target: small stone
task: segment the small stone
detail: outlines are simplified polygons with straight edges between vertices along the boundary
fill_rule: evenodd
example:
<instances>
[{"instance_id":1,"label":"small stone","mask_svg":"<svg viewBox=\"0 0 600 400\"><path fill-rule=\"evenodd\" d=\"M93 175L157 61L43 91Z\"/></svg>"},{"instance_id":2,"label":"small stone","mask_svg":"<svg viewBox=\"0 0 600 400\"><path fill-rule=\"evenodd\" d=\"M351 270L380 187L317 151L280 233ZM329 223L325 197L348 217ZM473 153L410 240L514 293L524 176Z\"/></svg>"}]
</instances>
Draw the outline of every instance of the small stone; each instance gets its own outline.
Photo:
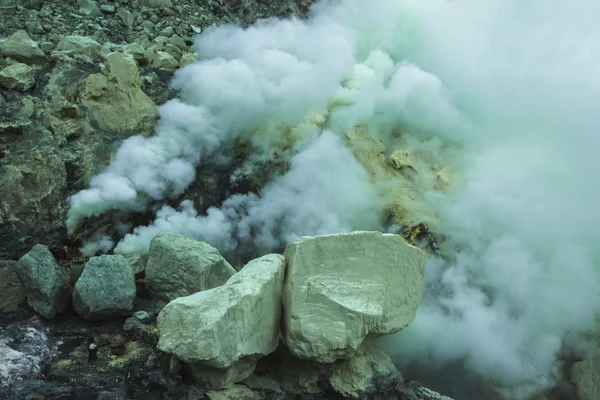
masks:
<instances>
[{"instance_id":1,"label":"small stone","mask_svg":"<svg viewBox=\"0 0 600 400\"><path fill-rule=\"evenodd\" d=\"M175 32L174 33L174 29L172 26L168 26L161 30L160 35L168 37L172 36Z\"/></svg>"},{"instance_id":2,"label":"small stone","mask_svg":"<svg viewBox=\"0 0 600 400\"><path fill-rule=\"evenodd\" d=\"M194 33L199 34L202 32L202 29L199 27L191 25L191 28Z\"/></svg>"},{"instance_id":3,"label":"small stone","mask_svg":"<svg viewBox=\"0 0 600 400\"><path fill-rule=\"evenodd\" d=\"M129 27L133 26L134 19L132 14L127 10L123 8L119 8L117 11L117 14L125 26Z\"/></svg>"},{"instance_id":4,"label":"small stone","mask_svg":"<svg viewBox=\"0 0 600 400\"><path fill-rule=\"evenodd\" d=\"M56 48L57 51L70 52L74 54L82 54L87 56L93 59L97 58L100 52L102 46L96 41L88 37L76 35L70 35L62 38L58 44Z\"/></svg>"},{"instance_id":5,"label":"small stone","mask_svg":"<svg viewBox=\"0 0 600 400\"><path fill-rule=\"evenodd\" d=\"M140 5L152 8L172 7L173 6L171 0L140 0Z\"/></svg>"},{"instance_id":6,"label":"small stone","mask_svg":"<svg viewBox=\"0 0 600 400\"><path fill-rule=\"evenodd\" d=\"M154 29L154 24L153 22L149 20L146 20L141 23L141 27L145 30L146 30L150 31Z\"/></svg>"},{"instance_id":7,"label":"small stone","mask_svg":"<svg viewBox=\"0 0 600 400\"><path fill-rule=\"evenodd\" d=\"M78 4L80 8L79 11L82 14L88 16L98 16L102 15L100 8L98 6L95 1L91 0L78 0Z\"/></svg>"},{"instance_id":8,"label":"small stone","mask_svg":"<svg viewBox=\"0 0 600 400\"><path fill-rule=\"evenodd\" d=\"M114 14L116 10L115 7L115 6L108 4L103 4L100 8L101 11L106 14Z\"/></svg>"},{"instance_id":9,"label":"small stone","mask_svg":"<svg viewBox=\"0 0 600 400\"><path fill-rule=\"evenodd\" d=\"M162 51L157 51L152 62L152 66L161 69L170 70L178 68L179 64L177 60L170 54L166 52Z\"/></svg>"},{"instance_id":10,"label":"small stone","mask_svg":"<svg viewBox=\"0 0 600 400\"><path fill-rule=\"evenodd\" d=\"M436 176L435 189L441 191L445 191L452 183L454 175L454 171L451 167L447 166L440 170Z\"/></svg>"},{"instance_id":11,"label":"small stone","mask_svg":"<svg viewBox=\"0 0 600 400\"><path fill-rule=\"evenodd\" d=\"M54 44L51 42L42 42L40 45L40 49L45 53L49 53L54 47Z\"/></svg>"},{"instance_id":12,"label":"small stone","mask_svg":"<svg viewBox=\"0 0 600 400\"><path fill-rule=\"evenodd\" d=\"M169 43L178 47L183 50L187 49L187 45L183 39L178 35L173 35L168 39L168 43Z\"/></svg>"},{"instance_id":13,"label":"small stone","mask_svg":"<svg viewBox=\"0 0 600 400\"><path fill-rule=\"evenodd\" d=\"M21 30L16 32L5 41L2 44L0 41L0 54L6 57L12 58L18 61L29 65L34 64L40 64L46 62L47 58L43 51L38 46L36 42L31 39L25 31Z\"/></svg>"},{"instance_id":14,"label":"small stone","mask_svg":"<svg viewBox=\"0 0 600 400\"><path fill-rule=\"evenodd\" d=\"M34 87L35 83L35 69L23 63L16 63L5 68L0 71L0 85L10 89L21 91L26 91Z\"/></svg>"},{"instance_id":15,"label":"small stone","mask_svg":"<svg viewBox=\"0 0 600 400\"><path fill-rule=\"evenodd\" d=\"M140 321L144 323L147 323L151 321L152 317L148 312L141 310L142 311L138 311L133 314L133 317L137 318Z\"/></svg>"},{"instance_id":16,"label":"small stone","mask_svg":"<svg viewBox=\"0 0 600 400\"><path fill-rule=\"evenodd\" d=\"M407 149L398 149L391 154L389 158L390 163L396 170L400 170L403 168L409 168L415 170L412 164L410 153Z\"/></svg>"},{"instance_id":17,"label":"small stone","mask_svg":"<svg viewBox=\"0 0 600 400\"><path fill-rule=\"evenodd\" d=\"M181 57L180 62L179 60L180 67L184 67L193 63L196 61L197 61L196 55L192 53L184 53Z\"/></svg>"},{"instance_id":18,"label":"small stone","mask_svg":"<svg viewBox=\"0 0 600 400\"><path fill-rule=\"evenodd\" d=\"M25 301L25 293L23 285L20 283L17 272L18 266L17 261L8 261L0 260L0 276L2 277L0 280L0 315L17 311L19 305Z\"/></svg>"}]
</instances>

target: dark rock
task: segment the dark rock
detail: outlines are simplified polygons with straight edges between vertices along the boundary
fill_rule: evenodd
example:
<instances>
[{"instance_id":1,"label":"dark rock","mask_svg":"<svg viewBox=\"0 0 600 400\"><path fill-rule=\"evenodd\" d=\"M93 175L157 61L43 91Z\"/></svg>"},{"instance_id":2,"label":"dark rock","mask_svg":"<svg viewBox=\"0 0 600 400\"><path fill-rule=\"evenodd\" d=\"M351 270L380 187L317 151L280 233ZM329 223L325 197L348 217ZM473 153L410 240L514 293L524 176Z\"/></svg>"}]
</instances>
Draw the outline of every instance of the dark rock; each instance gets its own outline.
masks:
<instances>
[{"instance_id":1,"label":"dark rock","mask_svg":"<svg viewBox=\"0 0 600 400\"><path fill-rule=\"evenodd\" d=\"M50 319L55 317L57 313L65 312L71 292L68 275L60 266L56 264L54 257L47 247L42 245L35 245L33 249L19 260L17 272L20 280L24 287L28 302L30 306L44 317Z\"/></svg>"},{"instance_id":2,"label":"dark rock","mask_svg":"<svg viewBox=\"0 0 600 400\"><path fill-rule=\"evenodd\" d=\"M96 321L130 315L133 308L133 303L136 293L134 276L133 271L123 256L117 255L105 255L97 257L93 257L87 262L82 274L74 287L73 296L73 306L77 313L86 319Z\"/></svg>"}]
</instances>

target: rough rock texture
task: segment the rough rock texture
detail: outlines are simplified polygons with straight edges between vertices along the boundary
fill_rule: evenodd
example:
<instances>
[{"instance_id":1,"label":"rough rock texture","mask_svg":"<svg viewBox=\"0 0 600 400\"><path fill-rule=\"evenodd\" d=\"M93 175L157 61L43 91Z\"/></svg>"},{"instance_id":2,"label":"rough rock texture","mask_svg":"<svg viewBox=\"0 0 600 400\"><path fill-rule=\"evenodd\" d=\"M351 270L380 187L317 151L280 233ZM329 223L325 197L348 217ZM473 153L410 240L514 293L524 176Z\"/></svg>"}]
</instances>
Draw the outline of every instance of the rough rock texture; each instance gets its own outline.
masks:
<instances>
[{"instance_id":1,"label":"rough rock texture","mask_svg":"<svg viewBox=\"0 0 600 400\"><path fill-rule=\"evenodd\" d=\"M111 52L106 57L107 72L89 75L82 83L79 96L82 107L86 110L90 125L109 132L147 132L152 130L157 114L156 105L141 89L141 81L134 56L116 52Z\"/></svg>"},{"instance_id":2,"label":"rough rock texture","mask_svg":"<svg viewBox=\"0 0 600 400\"><path fill-rule=\"evenodd\" d=\"M596 350L594 356L582 361L575 363L572 369L572 382L576 385L578 394L581 400L595 400L600 399L600 352Z\"/></svg>"},{"instance_id":3,"label":"rough rock texture","mask_svg":"<svg viewBox=\"0 0 600 400\"><path fill-rule=\"evenodd\" d=\"M10 57L16 60L29 65L43 63L48 60L43 51L39 48L38 44L29 37L26 31L20 30L10 36L5 42L0 45L0 54L7 57Z\"/></svg>"},{"instance_id":4,"label":"rough rock texture","mask_svg":"<svg viewBox=\"0 0 600 400\"><path fill-rule=\"evenodd\" d=\"M271 354L279 344L279 330L281 315L281 298L285 269L285 261L282 255L271 254L249 262L243 269L227 281L225 285L174 300L167 305L158 316L159 338L158 348L188 363L201 363L205 366L228 371L215 371L215 376L209 383L214 387L222 387L248 377L253 371L257 356ZM198 372L198 376L207 374ZM201 366L193 369L198 371Z\"/></svg>"},{"instance_id":5,"label":"rough rock texture","mask_svg":"<svg viewBox=\"0 0 600 400\"><path fill-rule=\"evenodd\" d=\"M366 337L393 333L404 329L414 318L421 301L424 271L426 256L423 251L406 243L401 236L376 232L352 232L354 233L301 238L287 246L284 254L287 262L287 275L284 293L284 335L291 352L298 357L329 363L337 359L352 356Z\"/></svg>"},{"instance_id":6,"label":"rough rock texture","mask_svg":"<svg viewBox=\"0 0 600 400\"><path fill-rule=\"evenodd\" d=\"M29 306L46 318L50 319L55 317L57 313L65 312L71 292L68 275L55 261L54 257L47 247L42 245L35 245L33 249L21 258L18 263L18 267L17 271L21 282L24 287Z\"/></svg>"},{"instance_id":7,"label":"rough rock texture","mask_svg":"<svg viewBox=\"0 0 600 400\"><path fill-rule=\"evenodd\" d=\"M87 320L101 320L131 315L136 291L134 273L131 267L122 255L104 255L96 257L92 257L86 264L82 274L75 285L73 293L73 305L77 313Z\"/></svg>"},{"instance_id":8,"label":"rough rock texture","mask_svg":"<svg viewBox=\"0 0 600 400\"><path fill-rule=\"evenodd\" d=\"M264 398L262 396L243 385L236 385L231 387L224 390L217 390L209 391L207 394L210 400L261 400Z\"/></svg>"},{"instance_id":9,"label":"rough rock texture","mask_svg":"<svg viewBox=\"0 0 600 400\"><path fill-rule=\"evenodd\" d=\"M225 369L220 369L209 367L201 363L186 364L184 368L199 384L211 389L222 389L227 388L250 377L256 368L256 363L259 357L257 356L252 356L240 360L234 363Z\"/></svg>"},{"instance_id":10,"label":"rough rock texture","mask_svg":"<svg viewBox=\"0 0 600 400\"><path fill-rule=\"evenodd\" d=\"M179 234L161 233L152 240L146 269L146 283L150 292L154 297L165 300L171 300L205 290L214 288L223 284L235 274L235 270L221 255L218 250L208 244L191 239Z\"/></svg>"},{"instance_id":11,"label":"rough rock texture","mask_svg":"<svg viewBox=\"0 0 600 400\"><path fill-rule=\"evenodd\" d=\"M388 391L393 388L400 382L402 382L402 376L388 355L377 349L367 346L363 346L356 355L349 359L340 361L331 374L329 381L333 389L338 393L348 399L363 399L382 391Z\"/></svg>"},{"instance_id":12,"label":"rough rock texture","mask_svg":"<svg viewBox=\"0 0 600 400\"><path fill-rule=\"evenodd\" d=\"M7 389L16 382L27 379L33 379L39 377L42 372L45 360L54 354L55 344L49 341L46 330L36 318L32 318L26 328L9 324L2 324L0 327L0 398L4 399L3 395L7 394Z\"/></svg>"},{"instance_id":13,"label":"rough rock texture","mask_svg":"<svg viewBox=\"0 0 600 400\"><path fill-rule=\"evenodd\" d=\"M16 63L5 68L0 71L0 85L6 88L22 91L26 91L34 87L35 83L35 69L23 63Z\"/></svg>"},{"instance_id":14,"label":"rough rock texture","mask_svg":"<svg viewBox=\"0 0 600 400\"><path fill-rule=\"evenodd\" d=\"M24 288L19 279L17 271L18 265L16 261L12 261L0 260L0 315L17 311L20 304L26 300Z\"/></svg>"}]
</instances>

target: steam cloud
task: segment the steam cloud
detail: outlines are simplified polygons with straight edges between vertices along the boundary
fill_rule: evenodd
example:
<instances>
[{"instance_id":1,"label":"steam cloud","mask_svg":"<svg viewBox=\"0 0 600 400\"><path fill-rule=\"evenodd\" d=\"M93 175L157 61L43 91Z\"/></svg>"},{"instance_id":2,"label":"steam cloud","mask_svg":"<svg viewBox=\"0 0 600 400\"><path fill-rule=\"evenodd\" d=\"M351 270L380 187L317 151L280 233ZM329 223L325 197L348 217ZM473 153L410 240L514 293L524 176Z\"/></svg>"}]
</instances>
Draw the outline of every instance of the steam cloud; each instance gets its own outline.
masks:
<instances>
[{"instance_id":1,"label":"steam cloud","mask_svg":"<svg viewBox=\"0 0 600 400\"><path fill-rule=\"evenodd\" d=\"M316 4L309 20L264 21L247 30L224 26L197 37L196 48L202 60L179 71L173 84L182 94L161 108L161 121L154 138L132 137L123 143L113 163L90 183L90 188L73 196L67 226L73 231L85 218L112 210L144 210L151 201L178 197L195 178L195 168L208 158L230 157L228 144L243 137L262 147L266 158L269 147L282 140L282 127L292 128L296 143L288 172L268 184L261 194L235 195L201 217L187 201L177 210L164 206L151 226L137 228L117 245L115 252L145 252L152 237L163 231L179 232L212 243L225 252L248 247L270 252L298 236L376 228L382 200L377 189L386 183L372 180L340 139L341 132L363 121L371 133L390 143L393 128L409 130L413 147L433 150L432 162L452 165L459 179L452 193L427 192L427 203L438 212L445 241L441 246L445 259L432 258L428 264L423 304L413 325L387 341L387 346L404 361L421 360L440 365L460 359L475 372L501 385L506 398L520 400L553 384L559 373L558 353L592 327L600 304L600 231L598 162L600 115L600 27L596 22L600 4L591 0L530 2L511 0L488 2L469 0L443 1L346 0ZM105 241L89 248L107 248Z\"/></svg>"}]
</instances>

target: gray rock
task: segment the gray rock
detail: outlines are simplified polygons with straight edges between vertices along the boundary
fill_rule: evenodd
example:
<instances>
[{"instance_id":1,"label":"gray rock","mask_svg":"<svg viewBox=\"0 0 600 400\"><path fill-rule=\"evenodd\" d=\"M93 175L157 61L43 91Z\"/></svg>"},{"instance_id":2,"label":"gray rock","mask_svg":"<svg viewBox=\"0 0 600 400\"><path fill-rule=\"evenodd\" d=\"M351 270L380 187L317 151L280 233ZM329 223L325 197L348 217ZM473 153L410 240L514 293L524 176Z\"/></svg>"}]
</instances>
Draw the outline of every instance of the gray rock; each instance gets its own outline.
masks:
<instances>
[{"instance_id":1,"label":"gray rock","mask_svg":"<svg viewBox=\"0 0 600 400\"><path fill-rule=\"evenodd\" d=\"M140 5L152 8L172 7L172 3L171 0L140 0Z\"/></svg>"},{"instance_id":2,"label":"gray rock","mask_svg":"<svg viewBox=\"0 0 600 400\"><path fill-rule=\"evenodd\" d=\"M357 400L369 398L377 393L386 392L402 382L402 376L388 355L379 350L369 346L363 346L356 355L351 358L332 365L329 381L332 388L346 399L353 399Z\"/></svg>"},{"instance_id":3,"label":"gray rock","mask_svg":"<svg viewBox=\"0 0 600 400\"><path fill-rule=\"evenodd\" d=\"M97 58L102 46L96 41L88 37L76 35L69 35L71 36L66 36L61 39L56 48L57 51L68 52L74 55L77 54L82 54L87 56L91 58L92 60Z\"/></svg>"},{"instance_id":4,"label":"gray rock","mask_svg":"<svg viewBox=\"0 0 600 400\"><path fill-rule=\"evenodd\" d=\"M572 369L572 381L575 385L577 389L577 392L581 400L598 400L600 397L600 352L597 348L591 357L579 362L575 363Z\"/></svg>"},{"instance_id":5,"label":"gray rock","mask_svg":"<svg viewBox=\"0 0 600 400\"><path fill-rule=\"evenodd\" d=\"M157 51L154 56L152 62L152 66L156 68L167 70L172 70L178 68L179 64L177 60L170 54L166 52L162 51Z\"/></svg>"},{"instance_id":6,"label":"gray rock","mask_svg":"<svg viewBox=\"0 0 600 400\"><path fill-rule=\"evenodd\" d=\"M122 255L103 255L97 257L93 257L87 262L83 272L76 284L73 293L73 305L77 313L87 320L101 320L127 316L131 314L136 293L134 274L132 268Z\"/></svg>"},{"instance_id":7,"label":"gray rock","mask_svg":"<svg viewBox=\"0 0 600 400\"><path fill-rule=\"evenodd\" d=\"M31 39L25 31L21 30L16 32L0 45L0 54L6 57L10 57L16 60L29 65L36 64L40 64L46 62L47 58L43 51L39 47L37 43Z\"/></svg>"},{"instance_id":8,"label":"gray rock","mask_svg":"<svg viewBox=\"0 0 600 400\"><path fill-rule=\"evenodd\" d=\"M181 57L179 63L182 68L193 63L197 61L196 55L192 53L184 53Z\"/></svg>"},{"instance_id":9,"label":"gray rock","mask_svg":"<svg viewBox=\"0 0 600 400\"><path fill-rule=\"evenodd\" d=\"M100 8L101 11L106 14L114 14L116 10L114 5L109 4L102 4Z\"/></svg>"},{"instance_id":10,"label":"gray rock","mask_svg":"<svg viewBox=\"0 0 600 400\"><path fill-rule=\"evenodd\" d=\"M148 312L142 310L134 313L133 316L134 317L143 323L147 323L151 321L152 317Z\"/></svg>"},{"instance_id":11,"label":"gray rock","mask_svg":"<svg viewBox=\"0 0 600 400\"><path fill-rule=\"evenodd\" d=\"M35 76L36 70L33 68L23 63L15 63L17 64L10 65L0 71L0 85L10 89L21 91L26 91L34 87L35 83Z\"/></svg>"},{"instance_id":12,"label":"gray rock","mask_svg":"<svg viewBox=\"0 0 600 400\"><path fill-rule=\"evenodd\" d=\"M166 27L160 31L160 35L168 37L172 36L175 32L173 27L172 26L168 26Z\"/></svg>"},{"instance_id":13,"label":"gray rock","mask_svg":"<svg viewBox=\"0 0 600 400\"><path fill-rule=\"evenodd\" d=\"M229 264L215 248L205 243L194 240L178 234L166 233L160 233L151 242L148 261L146 267L146 283L151 294L156 298L166 300L173 300L179 297L188 296L197 292L214 288L223 285L235 272L234 268Z\"/></svg>"},{"instance_id":14,"label":"gray rock","mask_svg":"<svg viewBox=\"0 0 600 400\"><path fill-rule=\"evenodd\" d=\"M78 4L80 8L80 13L84 15L91 16L101 16L102 14L100 9L94 0L78 0Z\"/></svg>"},{"instance_id":15,"label":"gray rock","mask_svg":"<svg viewBox=\"0 0 600 400\"><path fill-rule=\"evenodd\" d=\"M25 291L23 286L20 281L17 273L18 265L16 261L0 260L0 315L17 311L19 305L25 301Z\"/></svg>"},{"instance_id":16,"label":"gray rock","mask_svg":"<svg viewBox=\"0 0 600 400\"><path fill-rule=\"evenodd\" d=\"M19 260L17 273L21 282L24 286L28 304L45 318L49 319L54 318L56 314L64 312L67 306L69 297L71 293L71 287L69 283L69 275L56 263L52 254L46 246L42 245L36 245L32 249Z\"/></svg>"},{"instance_id":17,"label":"gray rock","mask_svg":"<svg viewBox=\"0 0 600 400\"><path fill-rule=\"evenodd\" d=\"M187 45L183 39L178 35L174 35L168 38L168 43L169 43L176 46L182 50L186 50L188 46Z\"/></svg>"},{"instance_id":18,"label":"gray rock","mask_svg":"<svg viewBox=\"0 0 600 400\"><path fill-rule=\"evenodd\" d=\"M127 261L130 265L135 275L140 274L144 272L145 271L146 263L145 257L137 253L135 254L129 255L125 257Z\"/></svg>"},{"instance_id":19,"label":"gray rock","mask_svg":"<svg viewBox=\"0 0 600 400\"><path fill-rule=\"evenodd\" d=\"M123 8L118 8L117 10L117 14L121 20L123 24L127 27L132 27L133 25L134 19L132 14L127 10Z\"/></svg>"},{"instance_id":20,"label":"gray rock","mask_svg":"<svg viewBox=\"0 0 600 400\"><path fill-rule=\"evenodd\" d=\"M42 42L39 47L44 53L48 53L54 48L54 44L51 42Z\"/></svg>"}]
</instances>

